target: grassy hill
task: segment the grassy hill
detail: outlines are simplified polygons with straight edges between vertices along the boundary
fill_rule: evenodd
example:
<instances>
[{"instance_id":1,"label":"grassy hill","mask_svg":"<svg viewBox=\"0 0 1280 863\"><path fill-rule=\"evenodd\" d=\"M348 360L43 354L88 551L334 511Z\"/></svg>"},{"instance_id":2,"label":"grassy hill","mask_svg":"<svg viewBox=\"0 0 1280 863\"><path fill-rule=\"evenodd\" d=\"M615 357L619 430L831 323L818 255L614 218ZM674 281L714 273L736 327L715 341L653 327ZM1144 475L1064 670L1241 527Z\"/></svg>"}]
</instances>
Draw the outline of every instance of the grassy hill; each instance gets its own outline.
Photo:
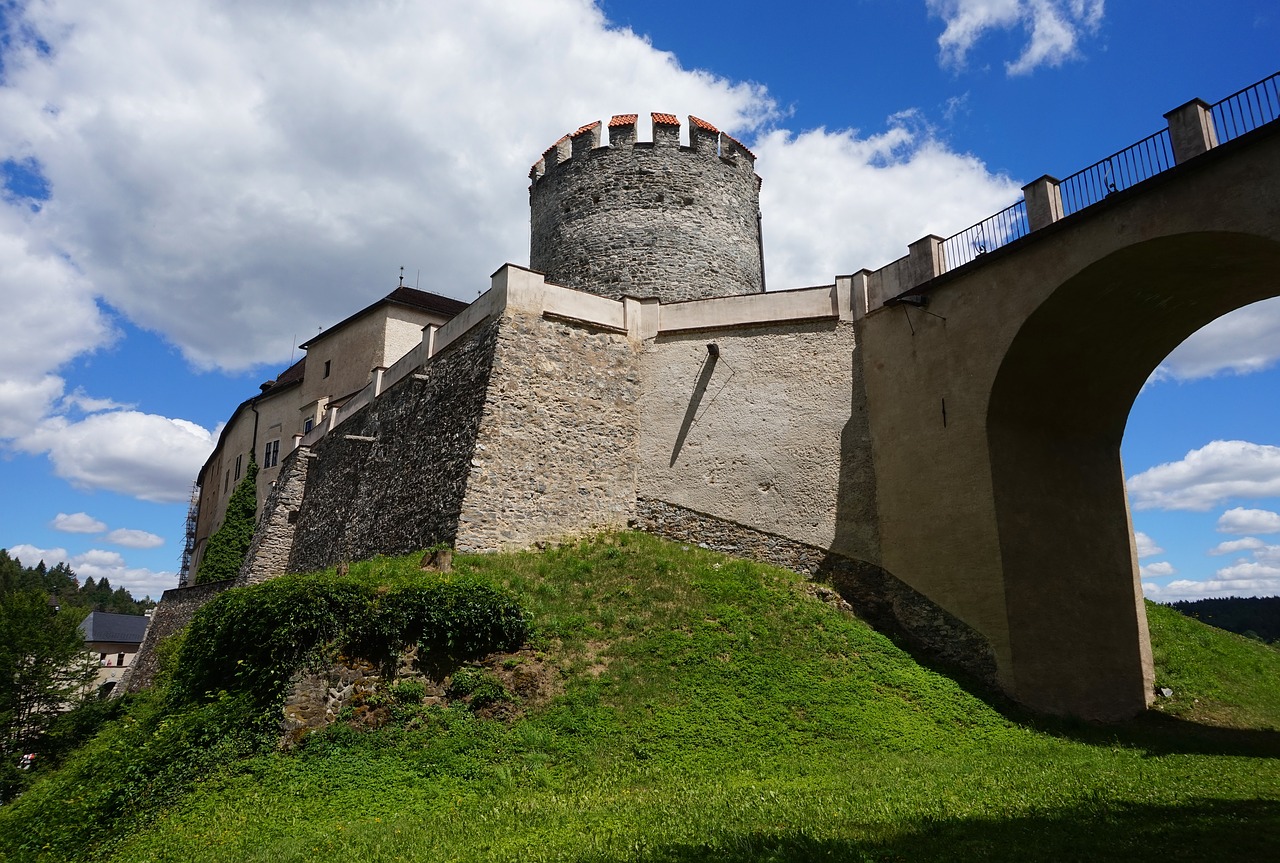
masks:
<instances>
[{"instance_id":1,"label":"grassy hill","mask_svg":"<svg viewBox=\"0 0 1280 863\"><path fill-rule=\"evenodd\" d=\"M450 699L426 705L411 686L388 691L375 708L312 735L287 754L264 742L262 716L279 717L230 688L182 704L160 691L126 704L95 738L0 814L0 844L13 860L205 861L400 860L642 861L745 860L1250 860L1270 858L1280 837L1280 651L1149 606L1159 682L1175 692L1142 720L1114 728L1034 719L919 662L814 591L797 575L634 533L544 552L458 558L460 572L508 589L528 610L533 630L526 647L453 672ZM354 564L352 578L397 583L415 578L417 560Z\"/></svg>"}]
</instances>

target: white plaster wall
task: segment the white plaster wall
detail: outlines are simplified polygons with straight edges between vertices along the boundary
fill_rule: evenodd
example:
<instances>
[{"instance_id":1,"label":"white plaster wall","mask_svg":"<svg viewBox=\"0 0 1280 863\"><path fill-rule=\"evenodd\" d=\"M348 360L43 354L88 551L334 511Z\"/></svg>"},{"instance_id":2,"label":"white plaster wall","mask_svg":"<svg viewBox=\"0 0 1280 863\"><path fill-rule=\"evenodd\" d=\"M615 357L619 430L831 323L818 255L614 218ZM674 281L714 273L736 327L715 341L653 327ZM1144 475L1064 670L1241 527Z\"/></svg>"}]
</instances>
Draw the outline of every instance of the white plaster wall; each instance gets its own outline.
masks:
<instances>
[{"instance_id":1,"label":"white plaster wall","mask_svg":"<svg viewBox=\"0 0 1280 863\"><path fill-rule=\"evenodd\" d=\"M878 559L873 482L860 376L855 365L854 326L834 320L663 335L648 343L641 358L642 380L638 493L873 562ZM707 343L717 343L721 356L709 367Z\"/></svg>"}]
</instances>

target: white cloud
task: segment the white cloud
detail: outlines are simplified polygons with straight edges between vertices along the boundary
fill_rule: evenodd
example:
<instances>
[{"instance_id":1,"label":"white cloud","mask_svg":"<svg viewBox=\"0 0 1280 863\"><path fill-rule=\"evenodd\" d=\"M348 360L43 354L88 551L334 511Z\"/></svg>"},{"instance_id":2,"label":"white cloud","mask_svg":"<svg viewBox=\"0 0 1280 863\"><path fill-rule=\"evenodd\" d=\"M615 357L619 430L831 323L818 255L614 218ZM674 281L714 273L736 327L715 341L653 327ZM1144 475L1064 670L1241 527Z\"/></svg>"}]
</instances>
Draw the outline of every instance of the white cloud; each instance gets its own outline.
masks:
<instances>
[{"instance_id":1,"label":"white cloud","mask_svg":"<svg viewBox=\"0 0 1280 863\"><path fill-rule=\"evenodd\" d=\"M1164 550L1148 535L1140 531L1135 531L1135 538L1137 555L1140 559L1162 553Z\"/></svg>"},{"instance_id":2,"label":"white cloud","mask_svg":"<svg viewBox=\"0 0 1280 863\"><path fill-rule=\"evenodd\" d=\"M106 534L104 538L107 542L129 548L144 549L155 548L164 544L164 539L157 535L146 531L133 529L116 529Z\"/></svg>"},{"instance_id":3,"label":"white cloud","mask_svg":"<svg viewBox=\"0 0 1280 863\"><path fill-rule=\"evenodd\" d=\"M1240 440L1224 441L1218 440L1190 452L1180 461L1158 465L1130 478L1127 485L1134 508L1140 510L1151 509L1204 511L1229 498L1258 498L1280 496L1280 447L1256 444Z\"/></svg>"},{"instance_id":4,"label":"white cloud","mask_svg":"<svg viewBox=\"0 0 1280 863\"><path fill-rule=\"evenodd\" d=\"M1140 567L1140 577L1145 578L1166 577L1175 574L1177 570L1168 561L1160 561L1145 565Z\"/></svg>"},{"instance_id":5,"label":"white cloud","mask_svg":"<svg viewBox=\"0 0 1280 863\"><path fill-rule=\"evenodd\" d=\"M965 67L970 52L981 38L990 31L1022 28L1027 34L1028 40L1020 57L1005 64L1008 75L1026 74L1041 66L1055 67L1079 56L1078 43L1082 37L1097 32L1104 14L1104 0L926 0L930 13L944 19L946 28L938 40L941 65L957 68Z\"/></svg>"},{"instance_id":6,"label":"white cloud","mask_svg":"<svg viewBox=\"0 0 1280 863\"><path fill-rule=\"evenodd\" d=\"M1243 551L1250 551L1264 548L1266 544L1260 539L1253 537L1245 537L1238 540L1225 541L1216 546L1207 553L1210 555L1217 556L1236 553Z\"/></svg>"},{"instance_id":7,"label":"white cloud","mask_svg":"<svg viewBox=\"0 0 1280 863\"><path fill-rule=\"evenodd\" d=\"M862 137L857 131L816 129L796 135L781 130L768 133L752 145L766 176L761 195L768 285L774 288L830 283L836 274L876 268L907 254L907 244L930 233L948 236L1007 206L1020 196L1019 184L1007 177L992 175L976 157L951 152L912 111L890 117L887 130ZM905 201L924 202L918 206L903 206Z\"/></svg>"},{"instance_id":8,"label":"white cloud","mask_svg":"<svg viewBox=\"0 0 1280 863\"><path fill-rule=\"evenodd\" d=\"M95 414L74 422L60 416L47 419L36 430L19 441L18 446L29 452L45 452L53 463L57 475L84 489L107 489L149 501L162 502L182 502L188 499L192 480L212 449L215 440L209 431L193 423L134 411L115 411Z\"/></svg>"},{"instance_id":9,"label":"white cloud","mask_svg":"<svg viewBox=\"0 0 1280 863\"><path fill-rule=\"evenodd\" d=\"M1178 580L1162 586L1143 581L1143 589L1148 598L1165 602L1183 599L1229 596L1269 596L1280 595L1280 545L1260 545L1253 552L1254 560L1242 559L1229 566L1217 570L1213 577L1204 581ZM1223 546L1245 542L1241 540L1222 544Z\"/></svg>"},{"instance_id":10,"label":"white cloud","mask_svg":"<svg viewBox=\"0 0 1280 863\"><path fill-rule=\"evenodd\" d=\"M170 572L156 572L143 568L128 567L124 557L117 552L98 549L93 549L69 559L69 564L82 582L88 578L93 578L96 582L106 578L112 588L125 588L136 600L149 596L158 599L164 590L177 586L177 575Z\"/></svg>"},{"instance_id":11,"label":"white cloud","mask_svg":"<svg viewBox=\"0 0 1280 863\"><path fill-rule=\"evenodd\" d=\"M1198 331L1175 349L1153 373L1153 380L1194 380L1222 374L1247 374L1271 368L1280 358L1280 297L1252 304L1219 318Z\"/></svg>"},{"instance_id":12,"label":"white cloud","mask_svg":"<svg viewBox=\"0 0 1280 863\"><path fill-rule=\"evenodd\" d=\"M1164 602L1233 596L1247 597L1280 595L1280 569L1273 576L1265 576L1252 580L1232 580L1210 579L1201 581L1187 580L1175 580L1163 586L1143 581L1142 587L1146 597L1155 601Z\"/></svg>"},{"instance_id":13,"label":"white cloud","mask_svg":"<svg viewBox=\"0 0 1280 863\"><path fill-rule=\"evenodd\" d=\"M71 514L58 513L50 525L56 530L70 533L93 534L100 533L106 530L106 524L83 512Z\"/></svg>"},{"instance_id":14,"label":"white cloud","mask_svg":"<svg viewBox=\"0 0 1280 863\"><path fill-rule=\"evenodd\" d=\"M69 559L67 549L58 547L45 549L28 544L17 544L6 549L11 558L19 559L24 566L35 566L42 560L48 567L52 567L60 563L67 563Z\"/></svg>"},{"instance_id":15,"label":"white cloud","mask_svg":"<svg viewBox=\"0 0 1280 863\"><path fill-rule=\"evenodd\" d=\"M1217 530L1224 533L1237 534L1269 534L1280 533L1280 514L1267 510L1237 507L1222 513L1217 522Z\"/></svg>"},{"instance_id":16,"label":"white cloud","mask_svg":"<svg viewBox=\"0 0 1280 863\"><path fill-rule=\"evenodd\" d=\"M0 154L36 158L50 182L53 197L30 220L41 235L56 241L82 271L87 287L142 326L162 332L198 365L239 369L289 354L289 335L334 322L394 287L399 265L425 267L422 287L470 299L500 262L528 260L527 171L535 159L567 130L615 112L656 110L697 114L741 134L776 111L761 88L682 69L673 57L626 30L610 29L597 7L585 0L554 0L525 4L486 0L464 4L339 4L320 12L311 4L238 3L232 15L214 0L173 0L160 6L143 0L106 5L51 1L26 8L27 22L53 46L50 52L11 50L0 96Z\"/></svg>"}]
</instances>

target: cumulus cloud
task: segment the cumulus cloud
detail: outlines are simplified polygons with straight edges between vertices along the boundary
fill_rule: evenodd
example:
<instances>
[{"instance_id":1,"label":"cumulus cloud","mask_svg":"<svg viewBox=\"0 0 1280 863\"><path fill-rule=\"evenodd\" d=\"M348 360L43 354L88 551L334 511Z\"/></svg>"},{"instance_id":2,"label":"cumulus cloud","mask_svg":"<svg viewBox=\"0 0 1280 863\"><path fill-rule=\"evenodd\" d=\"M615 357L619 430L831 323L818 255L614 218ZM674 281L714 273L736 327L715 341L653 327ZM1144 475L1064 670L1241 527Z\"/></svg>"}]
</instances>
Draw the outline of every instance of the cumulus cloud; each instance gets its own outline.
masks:
<instances>
[{"instance_id":1,"label":"cumulus cloud","mask_svg":"<svg viewBox=\"0 0 1280 863\"><path fill-rule=\"evenodd\" d=\"M1140 567L1140 575L1142 578L1165 577L1173 575L1177 571L1173 565L1166 561L1160 561L1145 565Z\"/></svg>"},{"instance_id":2,"label":"cumulus cloud","mask_svg":"<svg viewBox=\"0 0 1280 863\"><path fill-rule=\"evenodd\" d=\"M159 547L164 544L164 539L157 535L146 531L133 529L117 529L109 532L104 538L107 542L127 548L146 549Z\"/></svg>"},{"instance_id":3,"label":"cumulus cloud","mask_svg":"<svg viewBox=\"0 0 1280 863\"><path fill-rule=\"evenodd\" d=\"M1236 534L1269 534L1280 533L1280 514L1267 510L1236 507L1225 512L1218 518L1217 527L1218 532Z\"/></svg>"},{"instance_id":4,"label":"cumulus cloud","mask_svg":"<svg viewBox=\"0 0 1280 863\"><path fill-rule=\"evenodd\" d=\"M1218 440L1190 452L1180 461L1158 465L1130 478L1127 485L1134 508L1140 510L1151 509L1205 511L1230 498L1259 498L1280 496L1280 447L1256 444L1238 440L1226 441Z\"/></svg>"},{"instance_id":5,"label":"cumulus cloud","mask_svg":"<svg viewBox=\"0 0 1280 863\"><path fill-rule=\"evenodd\" d=\"M1225 541L1216 546L1208 552L1209 555L1218 556L1237 553L1243 551L1249 551L1263 548L1267 545L1260 539L1253 537L1245 537L1238 540Z\"/></svg>"},{"instance_id":6,"label":"cumulus cloud","mask_svg":"<svg viewBox=\"0 0 1280 863\"><path fill-rule=\"evenodd\" d=\"M189 498L191 481L213 447L214 439L211 432L193 423L135 411L116 411L91 415L75 422L58 416L47 419L34 431L18 441L18 446L28 452L48 454L57 475L83 489L108 489L149 501L170 503L183 502Z\"/></svg>"},{"instance_id":7,"label":"cumulus cloud","mask_svg":"<svg viewBox=\"0 0 1280 863\"><path fill-rule=\"evenodd\" d=\"M25 566L34 566L42 561L49 567L68 562L69 558L67 550L61 547L47 548L42 548L29 544L17 544L9 547L7 551L10 557L19 560Z\"/></svg>"},{"instance_id":8,"label":"cumulus cloud","mask_svg":"<svg viewBox=\"0 0 1280 863\"><path fill-rule=\"evenodd\" d=\"M58 513L50 525L56 530L70 533L93 534L100 533L106 530L106 524L83 512L71 514Z\"/></svg>"},{"instance_id":9,"label":"cumulus cloud","mask_svg":"<svg viewBox=\"0 0 1280 863\"><path fill-rule=\"evenodd\" d=\"M907 254L907 244L931 232L949 236L1020 198L1020 184L1005 176L991 174L979 159L952 151L935 138L930 128L912 111L889 118L887 130L865 135L853 130L817 129L795 135L783 130L772 131L755 142L754 150L769 171L761 193L768 284L774 288L830 283L836 274L876 268ZM901 206L904 201L928 202L920 207Z\"/></svg>"},{"instance_id":10,"label":"cumulus cloud","mask_svg":"<svg viewBox=\"0 0 1280 863\"><path fill-rule=\"evenodd\" d=\"M1244 545L1246 539L1224 543L1219 548L1235 544L1240 551L1248 547L1253 550L1252 558L1243 558L1228 566L1218 569L1212 578L1201 580L1180 579L1162 586L1147 582L1143 583L1144 594L1149 598L1164 602L1186 599L1232 596L1265 596L1280 595L1280 545L1267 545L1255 540L1249 545Z\"/></svg>"},{"instance_id":11,"label":"cumulus cloud","mask_svg":"<svg viewBox=\"0 0 1280 863\"><path fill-rule=\"evenodd\" d=\"M1191 336L1170 354L1153 374L1153 380L1194 380L1224 374L1247 374L1264 370L1275 365L1280 358L1280 298L1261 301L1237 310L1214 321Z\"/></svg>"},{"instance_id":12,"label":"cumulus cloud","mask_svg":"<svg viewBox=\"0 0 1280 863\"><path fill-rule=\"evenodd\" d=\"M136 600L147 596L158 597L166 589L176 586L177 576L170 572L157 572L143 568L129 567L124 557L117 552L99 549L91 549L83 553L72 557L67 561L82 583L86 578L93 578L96 582L106 578L113 588L124 587Z\"/></svg>"},{"instance_id":13,"label":"cumulus cloud","mask_svg":"<svg viewBox=\"0 0 1280 863\"><path fill-rule=\"evenodd\" d=\"M1082 38L1097 32L1104 15L1104 0L927 0L928 11L944 20L946 28L938 40L941 65L959 69L966 65L970 52L982 37L992 31L1019 28L1027 34L1027 42L1019 58L1004 64L1009 75L1026 74L1041 66L1055 67L1079 56L1078 44Z\"/></svg>"},{"instance_id":14,"label":"cumulus cloud","mask_svg":"<svg viewBox=\"0 0 1280 863\"><path fill-rule=\"evenodd\" d=\"M1140 559L1162 553L1164 550L1148 535L1140 531L1135 531L1135 539L1137 555Z\"/></svg>"}]
</instances>

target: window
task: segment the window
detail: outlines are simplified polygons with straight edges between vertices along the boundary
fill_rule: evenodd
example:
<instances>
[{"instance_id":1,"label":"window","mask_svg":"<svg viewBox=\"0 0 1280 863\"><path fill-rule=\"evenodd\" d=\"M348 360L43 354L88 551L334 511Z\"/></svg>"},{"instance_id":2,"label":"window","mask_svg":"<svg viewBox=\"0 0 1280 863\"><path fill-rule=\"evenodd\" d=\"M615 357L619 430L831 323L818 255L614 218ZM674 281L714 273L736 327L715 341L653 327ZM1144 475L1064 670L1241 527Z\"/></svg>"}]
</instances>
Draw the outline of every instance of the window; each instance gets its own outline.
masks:
<instances>
[{"instance_id":1,"label":"window","mask_svg":"<svg viewBox=\"0 0 1280 863\"><path fill-rule=\"evenodd\" d=\"M263 463L263 468L271 468L278 464L279 449L280 441L276 440L267 443L265 447Z\"/></svg>"},{"instance_id":2,"label":"window","mask_svg":"<svg viewBox=\"0 0 1280 863\"><path fill-rule=\"evenodd\" d=\"M242 454L238 454L236 458L235 467L235 473L234 478L238 481L240 477L241 473L242 461Z\"/></svg>"},{"instance_id":3,"label":"window","mask_svg":"<svg viewBox=\"0 0 1280 863\"><path fill-rule=\"evenodd\" d=\"M304 423L304 434L308 433L312 430L314 422L312 418L307 418Z\"/></svg>"},{"instance_id":4,"label":"window","mask_svg":"<svg viewBox=\"0 0 1280 863\"><path fill-rule=\"evenodd\" d=\"M230 469L226 473L224 481L224 493L228 491L230 483Z\"/></svg>"},{"instance_id":5,"label":"window","mask_svg":"<svg viewBox=\"0 0 1280 863\"><path fill-rule=\"evenodd\" d=\"M117 667L125 667L125 658L126 654L122 652L117 655Z\"/></svg>"},{"instance_id":6,"label":"window","mask_svg":"<svg viewBox=\"0 0 1280 863\"><path fill-rule=\"evenodd\" d=\"M324 361L323 377L326 378L330 376L331 368L331 361L329 360Z\"/></svg>"}]
</instances>

